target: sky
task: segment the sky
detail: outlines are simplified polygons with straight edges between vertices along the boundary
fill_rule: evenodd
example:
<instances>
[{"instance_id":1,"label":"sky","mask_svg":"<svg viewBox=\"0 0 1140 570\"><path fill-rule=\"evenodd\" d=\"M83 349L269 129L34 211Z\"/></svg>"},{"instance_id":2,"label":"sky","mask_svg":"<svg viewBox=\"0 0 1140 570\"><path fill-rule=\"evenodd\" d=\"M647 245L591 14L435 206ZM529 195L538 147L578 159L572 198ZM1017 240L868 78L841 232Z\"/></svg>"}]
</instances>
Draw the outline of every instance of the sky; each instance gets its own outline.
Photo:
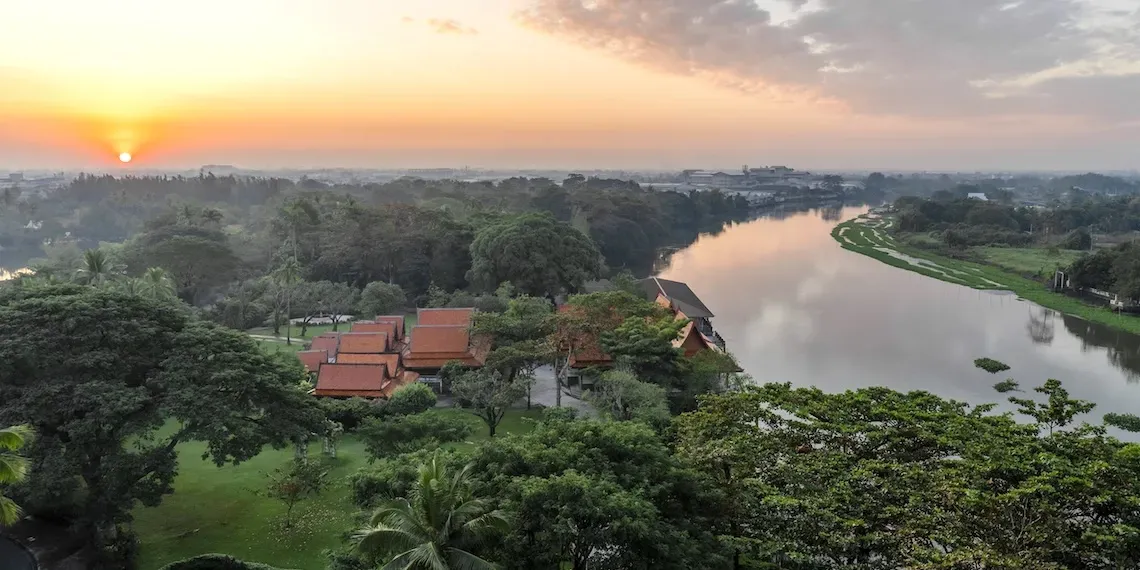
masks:
<instances>
[{"instance_id":1,"label":"sky","mask_svg":"<svg viewBox=\"0 0 1140 570\"><path fill-rule=\"evenodd\" d=\"M133 168L183 168L215 163L260 168L282 167L715 168L784 164L799 168L949 170L1140 170L1140 0L416 0L0 0L0 168L110 168L123 152L133 154Z\"/></svg>"}]
</instances>

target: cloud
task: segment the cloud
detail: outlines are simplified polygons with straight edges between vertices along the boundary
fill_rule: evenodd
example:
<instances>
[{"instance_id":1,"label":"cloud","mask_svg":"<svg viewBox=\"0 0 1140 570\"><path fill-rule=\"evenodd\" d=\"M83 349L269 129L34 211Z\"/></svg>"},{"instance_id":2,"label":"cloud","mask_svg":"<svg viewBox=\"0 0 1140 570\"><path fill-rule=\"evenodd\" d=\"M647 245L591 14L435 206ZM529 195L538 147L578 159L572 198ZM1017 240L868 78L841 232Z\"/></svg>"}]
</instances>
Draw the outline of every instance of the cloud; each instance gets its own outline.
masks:
<instances>
[{"instance_id":1,"label":"cloud","mask_svg":"<svg viewBox=\"0 0 1140 570\"><path fill-rule=\"evenodd\" d=\"M414 23L415 21L416 20L412 17L408 16L404 16L401 18L401 22L407 24Z\"/></svg>"},{"instance_id":2,"label":"cloud","mask_svg":"<svg viewBox=\"0 0 1140 570\"><path fill-rule=\"evenodd\" d=\"M428 25L433 28L435 32L442 34L473 35L479 33L475 28L467 27L453 19L443 19L433 18L426 21Z\"/></svg>"},{"instance_id":3,"label":"cloud","mask_svg":"<svg viewBox=\"0 0 1140 570\"><path fill-rule=\"evenodd\" d=\"M1094 116L1110 121L1140 118L1140 82L1140 4L1140 0L533 0L516 16L524 25L655 69L701 77L750 92L841 102L859 113L951 117L999 114L1018 115L1053 114Z\"/></svg>"}]
</instances>

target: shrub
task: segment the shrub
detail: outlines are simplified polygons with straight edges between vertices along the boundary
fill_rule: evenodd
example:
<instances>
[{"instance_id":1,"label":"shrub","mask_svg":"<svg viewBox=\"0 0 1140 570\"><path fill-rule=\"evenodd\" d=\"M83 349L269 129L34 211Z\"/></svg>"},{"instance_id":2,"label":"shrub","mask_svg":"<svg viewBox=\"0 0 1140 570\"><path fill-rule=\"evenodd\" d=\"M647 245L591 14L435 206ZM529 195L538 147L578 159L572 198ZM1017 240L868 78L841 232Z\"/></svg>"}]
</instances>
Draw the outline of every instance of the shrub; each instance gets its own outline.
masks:
<instances>
[{"instance_id":1,"label":"shrub","mask_svg":"<svg viewBox=\"0 0 1140 570\"><path fill-rule=\"evenodd\" d=\"M435 407L437 398L433 390L425 384L416 382L398 389L382 407L382 414L388 416L402 416L421 413Z\"/></svg>"},{"instance_id":2,"label":"shrub","mask_svg":"<svg viewBox=\"0 0 1140 570\"><path fill-rule=\"evenodd\" d=\"M420 466L427 457L427 452L402 455L379 460L374 465L359 470L348 478L352 490L354 503L362 509L372 508L386 501L408 496L418 478Z\"/></svg>"},{"instance_id":3,"label":"shrub","mask_svg":"<svg viewBox=\"0 0 1140 570\"><path fill-rule=\"evenodd\" d=\"M415 414L381 419L368 419L359 430L359 437L363 441L371 460L436 447L440 444L461 441L471 434L472 428L468 422L453 416L437 414Z\"/></svg>"}]
</instances>

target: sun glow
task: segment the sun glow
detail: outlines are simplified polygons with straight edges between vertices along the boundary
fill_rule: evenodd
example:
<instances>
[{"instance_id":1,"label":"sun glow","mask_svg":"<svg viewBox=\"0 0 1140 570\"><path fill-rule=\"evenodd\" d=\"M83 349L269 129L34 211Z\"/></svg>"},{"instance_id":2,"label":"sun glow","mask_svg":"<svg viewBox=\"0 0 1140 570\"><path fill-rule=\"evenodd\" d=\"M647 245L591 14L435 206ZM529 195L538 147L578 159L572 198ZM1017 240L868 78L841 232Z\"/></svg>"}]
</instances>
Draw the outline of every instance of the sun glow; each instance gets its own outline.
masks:
<instances>
[{"instance_id":1,"label":"sun glow","mask_svg":"<svg viewBox=\"0 0 1140 570\"><path fill-rule=\"evenodd\" d=\"M133 157L130 153L124 152L119 154L119 158L120 162L125 163L130 163Z\"/></svg>"}]
</instances>

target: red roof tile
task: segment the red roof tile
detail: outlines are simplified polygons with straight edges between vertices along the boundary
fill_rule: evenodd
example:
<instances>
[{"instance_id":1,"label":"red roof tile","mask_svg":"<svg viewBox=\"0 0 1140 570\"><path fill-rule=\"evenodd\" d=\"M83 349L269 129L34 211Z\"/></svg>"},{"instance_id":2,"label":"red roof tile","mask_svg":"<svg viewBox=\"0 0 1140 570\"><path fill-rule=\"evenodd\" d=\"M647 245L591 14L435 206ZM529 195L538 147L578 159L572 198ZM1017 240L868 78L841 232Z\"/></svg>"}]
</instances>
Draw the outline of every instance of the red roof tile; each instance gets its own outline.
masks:
<instances>
[{"instance_id":1,"label":"red roof tile","mask_svg":"<svg viewBox=\"0 0 1140 570\"><path fill-rule=\"evenodd\" d=\"M384 323L392 323L396 325L396 335L394 338L397 340L403 339L405 335L405 317L401 315L391 315L387 316L378 316L373 319L373 322Z\"/></svg>"},{"instance_id":2,"label":"red roof tile","mask_svg":"<svg viewBox=\"0 0 1140 570\"><path fill-rule=\"evenodd\" d=\"M357 321L352 324L351 333L384 333L390 336L388 337L394 340L398 338L398 329L396 324L391 322L361 321Z\"/></svg>"},{"instance_id":3,"label":"red roof tile","mask_svg":"<svg viewBox=\"0 0 1140 570\"><path fill-rule=\"evenodd\" d=\"M296 354L300 359L302 363L309 372L317 372L321 365L328 362L328 352L324 350L310 350L308 351L300 351Z\"/></svg>"},{"instance_id":4,"label":"red roof tile","mask_svg":"<svg viewBox=\"0 0 1140 570\"><path fill-rule=\"evenodd\" d=\"M313 338L311 342L311 346L310 350L323 350L330 354L335 354L338 348L340 333L324 333Z\"/></svg>"},{"instance_id":5,"label":"red roof tile","mask_svg":"<svg viewBox=\"0 0 1140 570\"><path fill-rule=\"evenodd\" d=\"M365 353L378 354L388 352L390 346L388 334L383 333L348 333L341 335L339 348L337 354L352 353Z\"/></svg>"},{"instance_id":6,"label":"red roof tile","mask_svg":"<svg viewBox=\"0 0 1140 570\"><path fill-rule=\"evenodd\" d=\"M474 311L474 308L439 308L429 309L421 308L418 312L418 318L417 325L436 326L461 326L466 327L470 325Z\"/></svg>"},{"instance_id":7,"label":"red roof tile","mask_svg":"<svg viewBox=\"0 0 1140 570\"><path fill-rule=\"evenodd\" d=\"M480 366L484 363L490 347L488 342L470 338L466 326L415 326L412 331L410 344L404 353L403 363L406 368L428 369L441 367L452 360L457 360L468 366Z\"/></svg>"},{"instance_id":8,"label":"red roof tile","mask_svg":"<svg viewBox=\"0 0 1140 570\"><path fill-rule=\"evenodd\" d=\"M396 353L378 354L342 353L336 357L336 363L341 364L384 364L390 376L401 369L400 361L400 354Z\"/></svg>"},{"instance_id":9,"label":"red roof tile","mask_svg":"<svg viewBox=\"0 0 1140 570\"><path fill-rule=\"evenodd\" d=\"M384 364L351 364L329 363L321 366L314 394L318 396L344 396L383 397L384 389L388 382L386 368Z\"/></svg>"}]
</instances>

